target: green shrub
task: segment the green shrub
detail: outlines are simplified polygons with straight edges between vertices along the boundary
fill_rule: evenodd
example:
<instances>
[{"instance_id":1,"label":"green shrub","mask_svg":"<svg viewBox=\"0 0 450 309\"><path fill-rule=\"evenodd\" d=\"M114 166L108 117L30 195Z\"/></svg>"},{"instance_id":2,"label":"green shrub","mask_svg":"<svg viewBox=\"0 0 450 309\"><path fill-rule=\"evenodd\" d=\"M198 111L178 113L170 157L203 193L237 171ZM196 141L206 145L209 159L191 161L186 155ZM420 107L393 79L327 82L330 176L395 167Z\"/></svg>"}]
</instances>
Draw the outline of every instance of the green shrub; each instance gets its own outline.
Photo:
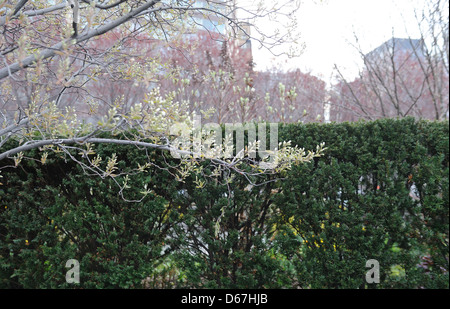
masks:
<instances>
[{"instance_id":1,"label":"green shrub","mask_svg":"<svg viewBox=\"0 0 450 309\"><path fill-rule=\"evenodd\" d=\"M303 244L294 255L299 281L303 287L322 288L361 288L370 287L365 280L365 274L368 270L365 266L366 260L375 259L380 263L381 281L377 288L415 288L428 285L431 278L436 287L448 287L448 220L449 216L448 191L448 123L417 122L413 119L395 120L386 119L382 121L338 124L286 126L283 137L307 148L319 141L324 141L328 147L327 154L313 165L296 166L282 183L283 191L275 200L283 215L279 219L290 219L282 221L302 237ZM424 256L430 256L434 267L425 271L418 266ZM403 272L392 272L393 268Z\"/></svg>"},{"instance_id":2,"label":"green shrub","mask_svg":"<svg viewBox=\"0 0 450 309\"><path fill-rule=\"evenodd\" d=\"M65 266L67 259L77 259L80 263L80 286L84 288L123 288L140 287L145 278L152 275L155 267L163 256L163 243L172 226L171 218L165 217L173 205L155 192L149 195L139 203L125 201L119 196L116 184L111 178L102 180L99 176L87 176L78 164L58 158L50 160L42 166L34 161L25 161L16 169L8 170L1 190L0 257L0 287L44 288L69 287L65 280L65 275L68 270ZM163 173L153 176L146 173L130 179L127 199L141 198L142 182L146 182L150 188L156 184L169 189L173 180ZM124 164L134 164L132 150L121 147L103 146L96 149L101 156L114 151Z\"/></svg>"},{"instance_id":3,"label":"green shrub","mask_svg":"<svg viewBox=\"0 0 450 309\"><path fill-rule=\"evenodd\" d=\"M123 183L125 177L105 178L90 175L79 165L61 155L51 154L44 166L37 160L25 160L16 168L9 167L9 160L0 161L3 176L0 191L0 288L138 288L142 287L235 288L448 288L449 201L448 197L449 153L449 123L421 121L408 118L400 120L385 119L372 122L329 124L290 124L279 127L280 140L291 140L293 144L310 149L324 141L328 148L323 156L310 163L294 167L275 182L273 176L254 180L259 186L251 186L245 177L236 174L232 183L227 186L225 173L200 190L193 181L211 173L212 167L205 162L202 175L191 175L184 183L176 182L167 170L151 167L148 172L130 176L123 198L115 182ZM159 165L177 163L173 160L164 160L159 152L145 153L134 148L114 145L97 145L96 152L105 158L117 154L121 172L150 160ZM65 283L66 263L70 258L80 261L80 284ZM378 260L380 267L380 284L368 284L365 279L368 259ZM145 184L152 191L144 198L141 192ZM32 151L26 156L40 158L38 154Z\"/></svg>"}]
</instances>

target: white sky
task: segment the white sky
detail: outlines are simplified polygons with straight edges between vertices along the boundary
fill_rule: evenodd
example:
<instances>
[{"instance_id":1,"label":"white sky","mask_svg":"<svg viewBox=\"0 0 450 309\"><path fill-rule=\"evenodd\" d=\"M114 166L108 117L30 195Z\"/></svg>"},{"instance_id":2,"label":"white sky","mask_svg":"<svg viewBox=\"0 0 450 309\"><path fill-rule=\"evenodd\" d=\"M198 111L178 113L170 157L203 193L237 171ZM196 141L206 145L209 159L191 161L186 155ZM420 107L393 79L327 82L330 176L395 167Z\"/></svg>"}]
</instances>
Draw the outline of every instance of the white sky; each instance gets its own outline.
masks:
<instances>
[{"instance_id":1,"label":"white sky","mask_svg":"<svg viewBox=\"0 0 450 309\"><path fill-rule=\"evenodd\" d=\"M360 63L360 58L350 43L355 43L353 31L358 35L360 44L365 54L392 37L393 27L395 37L406 37L419 38L417 23L414 18L414 7L421 8L426 0L328 0L321 4L317 4L310 0L303 0L298 17L302 43L303 42L307 45L301 57L285 60L277 59L278 67L282 66L286 68L299 68L303 71L309 72L329 82L333 71L334 63L347 72L346 77L350 78L356 74ZM253 44L253 52L257 70L261 70L271 66L274 60L272 55L266 51L258 50L257 44Z\"/></svg>"}]
</instances>

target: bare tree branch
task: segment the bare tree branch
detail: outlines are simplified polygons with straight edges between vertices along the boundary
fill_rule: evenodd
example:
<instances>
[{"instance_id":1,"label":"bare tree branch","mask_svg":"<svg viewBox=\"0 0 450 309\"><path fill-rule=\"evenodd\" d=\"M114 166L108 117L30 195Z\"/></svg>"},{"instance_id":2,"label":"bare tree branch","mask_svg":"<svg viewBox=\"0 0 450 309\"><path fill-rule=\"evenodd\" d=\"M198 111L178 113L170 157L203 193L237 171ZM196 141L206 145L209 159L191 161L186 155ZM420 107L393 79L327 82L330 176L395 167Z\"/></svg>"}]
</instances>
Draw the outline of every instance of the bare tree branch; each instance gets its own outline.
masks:
<instances>
[{"instance_id":1,"label":"bare tree branch","mask_svg":"<svg viewBox=\"0 0 450 309\"><path fill-rule=\"evenodd\" d=\"M65 46L69 46L75 44L88 40L94 37L99 36L123 24L139 14L144 11L153 6L161 0L153 0L146 3L124 15L109 23L92 30L87 33L80 36L75 39L67 39L56 44L51 47L44 50L38 55L32 55L27 57L23 60L21 62L17 62L6 67L7 68L0 69L0 80L6 77L30 66L35 63L38 59L43 60L51 57L55 55L57 51L61 51Z\"/></svg>"},{"instance_id":2,"label":"bare tree branch","mask_svg":"<svg viewBox=\"0 0 450 309\"><path fill-rule=\"evenodd\" d=\"M29 0L20 0L19 2L14 9L13 14L12 12L12 16L15 16L22 8L28 1Z\"/></svg>"}]
</instances>

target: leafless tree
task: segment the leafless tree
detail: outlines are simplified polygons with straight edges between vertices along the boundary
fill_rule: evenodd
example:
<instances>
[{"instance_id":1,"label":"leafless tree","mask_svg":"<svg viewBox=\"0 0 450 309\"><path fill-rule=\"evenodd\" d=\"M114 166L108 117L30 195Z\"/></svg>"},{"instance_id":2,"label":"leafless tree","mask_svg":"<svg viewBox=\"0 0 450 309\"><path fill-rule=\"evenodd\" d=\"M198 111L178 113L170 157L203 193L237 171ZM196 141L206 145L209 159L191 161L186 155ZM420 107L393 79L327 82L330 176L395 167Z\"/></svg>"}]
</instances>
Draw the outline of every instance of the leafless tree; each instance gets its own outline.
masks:
<instances>
[{"instance_id":1,"label":"leafless tree","mask_svg":"<svg viewBox=\"0 0 450 309\"><path fill-rule=\"evenodd\" d=\"M434 0L427 3L426 7L415 11L417 26L420 31L420 38L399 38L393 37L382 45L369 53L364 53L358 43L354 44L363 59L364 66L359 75L354 81L349 81L343 77L340 69L336 67L340 79L334 90L332 98L333 120L341 121L345 120L372 119L387 117L400 117L413 116L419 118L439 120L448 119L449 107L449 28L448 12L449 6L448 0ZM356 42L358 42L358 38L355 34Z\"/></svg>"}]
</instances>

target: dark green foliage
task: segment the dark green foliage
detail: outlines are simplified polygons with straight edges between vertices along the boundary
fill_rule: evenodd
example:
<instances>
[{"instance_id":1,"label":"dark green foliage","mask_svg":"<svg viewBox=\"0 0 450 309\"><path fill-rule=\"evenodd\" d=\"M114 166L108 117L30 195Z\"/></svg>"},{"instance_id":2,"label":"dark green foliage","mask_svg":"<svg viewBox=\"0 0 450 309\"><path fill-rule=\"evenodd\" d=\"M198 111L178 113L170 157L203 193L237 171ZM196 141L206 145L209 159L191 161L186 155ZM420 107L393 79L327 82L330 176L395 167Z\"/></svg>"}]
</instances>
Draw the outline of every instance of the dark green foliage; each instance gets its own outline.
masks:
<instances>
[{"instance_id":1,"label":"dark green foliage","mask_svg":"<svg viewBox=\"0 0 450 309\"><path fill-rule=\"evenodd\" d=\"M257 187L250 189L248 181L243 177L236 177L228 187L219 182L224 180L220 177L217 182L212 182L200 191L192 183L186 180L186 187L185 196L190 206L183 211L184 225L177 226L175 237L181 241L174 256L179 263L179 266L186 271L187 281L190 287L227 288L274 288L283 287L279 281L284 280L279 260L274 259L270 252L273 246L270 240L272 229L270 222L273 210L273 205L270 192L272 186L268 184L261 188Z\"/></svg>"},{"instance_id":2,"label":"dark green foliage","mask_svg":"<svg viewBox=\"0 0 450 309\"><path fill-rule=\"evenodd\" d=\"M448 236L449 232L448 175L448 123L417 122L413 119L395 120L388 119L374 122L299 126L287 126L282 132L295 143L311 149L317 141L325 141L328 147L325 156L313 165L295 166L283 184L283 193L276 197L275 201L286 216L282 218L290 218L289 226L306 242L296 253L295 262L301 286L316 288L361 288L370 287L365 280L365 262L370 259L376 259L380 263L381 283L373 287L382 288L399 287L448 287ZM417 267L427 255L434 265L424 273L423 268Z\"/></svg>"},{"instance_id":3,"label":"dark green foliage","mask_svg":"<svg viewBox=\"0 0 450 309\"><path fill-rule=\"evenodd\" d=\"M153 274L153 270L163 256L162 248L168 231L172 228L170 219L165 217L173 205L168 200L156 194L150 194L140 203L126 202L118 194L117 186L111 178L103 179L97 176L87 176L75 162L60 160L51 160L45 165L31 161L25 161L16 169L7 171L1 191L0 255L1 259L0 272L0 287L48 288L61 287L69 287L65 280L65 264L68 259L79 259L81 271L80 276L81 288L121 288L140 287L143 279ZM127 198L141 198L142 182L146 182L150 188L155 185L169 188L174 181L163 173L153 176L146 173L133 178L127 191ZM124 164L134 164L132 149L104 146L97 149L98 153L102 156L115 151ZM134 181L140 182L138 187Z\"/></svg>"},{"instance_id":4,"label":"dark green foliage","mask_svg":"<svg viewBox=\"0 0 450 309\"><path fill-rule=\"evenodd\" d=\"M225 174L198 190L194 181L211 172L211 167L205 162L203 175L193 175L183 183L178 182L164 169L152 168L147 172L130 176L124 199L141 199L144 185L153 190L140 203L124 201L115 182L125 181L123 176L105 179L87 175L79 165L56 154L50 154L46 165L34 160L25 160L16 168L3 168L0 190L0 288L7 288L167 288L171 287L214 288L448 288L449 190L449 123L387 119L370 122L331 124L295 124L280 126L280 140L288 140L306 149L313 149L323 141L328 148L324 156L311 163L296 166L282 175L282 180L270 182L274 178L254 179L260 185L251 187L245 177L236 174L232 183L227 186ZM153 152L149 154L131 147L97 144L95 151L105 158L116 152L121 170L151 161L160 166L177 162L162 159L161 153ZM70 284L65 282L65 262L70 259L80 260L80 284ZM380 265L380 284L368 284L365 279L368 259L376 259ZM36 152L30 152L26 156L40 158ZM11 164L11 160L4 160L2 166Z\"/></svg>"}]
</instances>

